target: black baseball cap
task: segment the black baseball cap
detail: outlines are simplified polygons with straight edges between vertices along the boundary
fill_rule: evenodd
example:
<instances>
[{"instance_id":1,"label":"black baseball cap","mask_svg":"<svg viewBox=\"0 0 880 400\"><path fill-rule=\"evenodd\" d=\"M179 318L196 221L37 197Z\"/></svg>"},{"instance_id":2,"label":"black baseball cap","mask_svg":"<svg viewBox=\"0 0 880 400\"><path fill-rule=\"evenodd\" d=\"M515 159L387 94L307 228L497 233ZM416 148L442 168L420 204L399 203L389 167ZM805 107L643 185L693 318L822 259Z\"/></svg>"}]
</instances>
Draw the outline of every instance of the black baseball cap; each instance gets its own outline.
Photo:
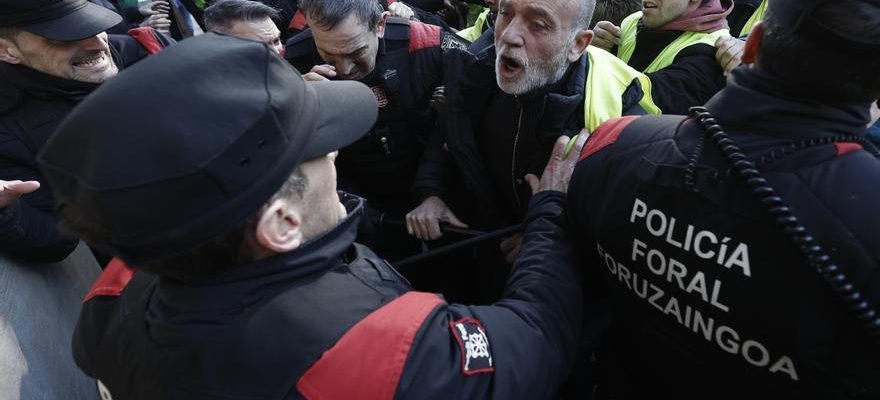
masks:
<instances>
[{"instance_id":1,"label":"black baseball cap","mask_svg":"<svg viewBox=\"0 0 880 400\"><path fill-rule=\"evenodd\" d=\"M57 209L62 216L74 215L83 221L68 221L77 231L85 228L94 245L133 264L164 258L201 245L243 224L282 186L301 162L330 153L357 140L371 128L377 117L377 103L371 90L357 81L305 82L298 72L263 43L212 33L185 40L125 70L99 87L67 116L37 158L55 195Z\"/></svg>"},{"instance_id":2,"label":"black baseball cap","mask_svg":"<svg viewBox=\"0 0 880 400\"><path fill-rule=\"evenodd\" d=\"M85 0L0 0L0 27L15 27L40 36L59 41L75 41L85 39L96 35L122 22L122 17L118 14L101 6L89 2Z\"/></svg>"},{"instance_id":3,"label":"black baseball cap","mask_svg":"<svg viewBox=\"0 0 880 400\"><path fill-rule=\"evenodd\" d=\"M880 44L870 36L858 31L839 26L833 26L827 21L816 15L817 10L824 6L836 6L841 0L768 0L769 13L779 22L779 25L791 33L807 35L834 47L845 47L855 50L880 51ZM862 0L867 4L872 4L876 7L874 15L860 16L855 17L878 19L880 15L880 1L874 0Z\"/></svg>"}]
</instances>

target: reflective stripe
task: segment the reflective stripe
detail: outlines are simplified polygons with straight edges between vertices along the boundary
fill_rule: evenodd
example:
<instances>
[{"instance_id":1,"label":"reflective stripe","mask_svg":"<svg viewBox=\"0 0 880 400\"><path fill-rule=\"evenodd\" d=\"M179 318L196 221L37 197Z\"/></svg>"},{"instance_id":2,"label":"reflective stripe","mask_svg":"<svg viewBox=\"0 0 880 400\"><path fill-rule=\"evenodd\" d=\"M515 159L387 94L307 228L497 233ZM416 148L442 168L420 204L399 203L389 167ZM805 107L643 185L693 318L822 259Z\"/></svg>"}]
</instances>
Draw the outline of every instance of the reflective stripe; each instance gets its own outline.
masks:
<instances>
[{"instance_id":1,"label":"reflective stripe","mask_svg":"<svg viewBox=\"0 0 880 400\"><path fill-rule=\"evenodd\" d=\"M690 46L697 44L706 44L714 47L715 43L719 37L730 37L729 29L722 29L711 33L691 32L685 32L663 49L655 58L642 72L647 73L652 73L667 67L673 63L676 57L681 51ZM636 47L636 43L638 30L638 24L642 17L642 12L640 11L627 17L621 24L620 44L618 47L617 56L625 62L629 62Z\"/></svg>"},{"instance_id":2,"label":"reflective stripe","mask_svg":"<svg viewBox=\"0 0 880 400\"><path fill-rule=\"evenodd\" d=\"M591 132L604 122L622 115L622 96L636 78L640 81L642 96L638 103L648 114L660 114L661 110L654 104L651 94L652 83L648 77L629 66L619 59L606 51L596 47L588 46L587 53L589 60L589 73L586 79L584 106L584 126Z\"/></svg>"},{"instance_id":3,"label":"reflective stripe","mask_svg":"<svg viewBox=\"0 0 880 400\"><path fill-rule=\"evenodd\" d=\"M746 23L743 28L739 35L739 37L747 36L758 22L762 21L768 5L768 0L763 0L762 2L755 11L750 18Z\"/></svg>"}]
</instances>

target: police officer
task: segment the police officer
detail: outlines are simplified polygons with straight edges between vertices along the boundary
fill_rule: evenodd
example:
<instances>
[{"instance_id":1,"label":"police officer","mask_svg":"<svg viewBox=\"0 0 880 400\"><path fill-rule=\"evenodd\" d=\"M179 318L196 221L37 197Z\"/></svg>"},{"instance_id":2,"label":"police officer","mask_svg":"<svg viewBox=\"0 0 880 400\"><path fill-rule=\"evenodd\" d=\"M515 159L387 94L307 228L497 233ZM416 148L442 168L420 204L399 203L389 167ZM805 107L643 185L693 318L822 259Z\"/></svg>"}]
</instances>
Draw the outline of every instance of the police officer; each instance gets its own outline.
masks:
<instances>
[{"instance_id":1,"label":"police officer","mask_svg":"<svg viewBox=\"0 0 880 400\"><path fill-rule=\"evenodd\" d=\"M588 271L603 275L613 314L604 352L599 357L608 377L600 387L605 398L625 399L652 396L681 398L872 399L880 398L880 339L878 263L880 259L880 220L874 211L880 199L880 165L876 149L864 139L870 103L880 96L880 80L875 72L880 59L880 35L875 28L880 18L880 3L874 0L771 0L765 20L750 35L744 60L749 65L735 69L728 85L704 107L693 109L689 117L649 117L616 119L598 128L585 147L568 191L572 217Z\"/></svg>"},{"instance_id":2,"label":"police officer","mask_svg":"<svg viewBox=\"0 0 880 400\"><path fill-rule=\"evenodd\" d=\"M541 179L529 178L536 191L527 220L523 249L504 300L493 306L448 305L437 294L413 292L398 274L366 247L352 243L364 208L361 198L336 193L334 160L337 149L355 141L372 127L378 112L373 92L358 82L307 82L265 44L211 33L182 42L113 80L73 111L39 159L54 187L64 224L93 244L121 257L105 270L86 298L73 344L77 365L100 382L113 397L128 399L471 398L532 399L550 398L570 367L580 319L581 295L573 251L563 232L564 191L577 157L563 157L566 140L557 143L552 165ZM157 114L132 112L167 97L190 100L199 106ZM138 121L123 136L113 127L117 120ZM151 88L136 98L127 95L147 85ZM68 150L86 141L80 152Z\"/></svg>"},{"instance_id":3,"label":"police officer","mask_svg":"<svg viewBox=\"0 0 880 400\"><path fill-rule=\"evenodd\" d=\"M338 163L342 188L367 198L372 207L400 217L414 206L410 190L417 165L437 114L431 104L435 89L442 85L442 52L451 46L464 47L465 43L451 34L443 33L438 26L389 17L374 0L344 0L331 2L314 0L301 2L300 6L312 28L290 39L286 48L286 58L310 80L343 79L360 81L372 88L379 104L379 119L369 134L351 146L341 150Z\"/></svg>"},{"instance_id":4,"label":"police officer","mask_svg":"<svg viewBox=\"0 0 880 400\"><path fill-rule=\"evenodd\" d=\"M117 72L169 44L171 40L148 27L132 30L130 35L108 35L103 31L123 21L120 15L84 0L52 0L30 1L5 0L0 3L0 122L0 179L42 182L43 188L37 191L33 184L7 186L5 191L25 195L0 208L0 252L23 259L34 261L60 261L76 248L78 240L58 231L51 193L35 163L34 159L54 130L70 110L104 81L113 77Z\"/></svg>"}]
</instances>

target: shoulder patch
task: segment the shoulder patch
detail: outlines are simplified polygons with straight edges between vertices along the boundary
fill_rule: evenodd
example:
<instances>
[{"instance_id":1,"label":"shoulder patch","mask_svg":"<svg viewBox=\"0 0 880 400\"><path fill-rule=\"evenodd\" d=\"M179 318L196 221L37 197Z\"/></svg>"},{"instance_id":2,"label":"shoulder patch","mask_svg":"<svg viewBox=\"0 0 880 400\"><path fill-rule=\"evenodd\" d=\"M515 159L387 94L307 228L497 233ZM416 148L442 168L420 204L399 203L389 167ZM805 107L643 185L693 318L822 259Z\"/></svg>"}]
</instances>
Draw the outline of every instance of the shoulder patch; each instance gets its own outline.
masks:
<instances>
[{"instance_id":1,"label":"shoulder patch","mask_svg":"<svg viewBox=\"0 0 880 400\"><path fill-rule=\"evenodd\" d=\"M109 262L107 266L92 286L82 302L85 303L97 296L113 296L118 297L131 280L136 270L131 268L118 258L114 258Z\"/></svg>"},{"instance_id":2,"label":"shoulder patch","mask_svg":"<svg viewBox=\"0 0 880 400\"><path fill-rule=\"evenodd\" d=\"M450 322L450 329L458 344L461 351L462 365L461 370L464 375L471 375L492 372L495 370L489 342L485 329L479 321L471 318L463 318L458 320Z\"/></svg>"},{"instance_id":3,"label":"shoulder patch","mask_svg":"<svg viewBox=\"0 0 880 400\"><path fill-rule=\"evenodd\" d=\"M431 47L438 47L441 43L441 31L439 26L426 24L415 21L410 22L410 31L409 52L411 53L423 49Z\"/></svg>"},{"instance_id":4,"label":"shoulder patch","mask_svg":"<svg viewBox=\"0 0 880 400\"><path fill-rule=\"evenodd\" d=\"M839 157L856 151L863 150L862 145L858 143L848 142L841 142L837 143L833 143L836 149L836 156Z\"/></svg>"},{"instance_id":5,"label":"shoulder patch","mask_svg":"<svg viewBox=\"0 0 880 400\"><path fill-rule=\"evenodd\" d=\"M441 32L441 43L440 47L444 50L453 49L467 50L469 44L462 38L457 35L444 32Z\"/></svg>"},{"instance_id":6,"label":"shoulder patch","mask_svg":"<svg viewBox=\"0 0 880 400\"><path fill-rule=\"evenodd\" d=\"M417 335L428 316L443 302L437 294L420 292L408 292L374 311L353 326L300 377L295 387L306 400L329 399L349 399L353 397L365 400L393 399L408 356Z\"/></svg>"},{"instance_id":7,"label":"shoulder patch","mask_svg":"<svg viewBox=\"0 0 880 400\"><path fill-rule=\"evenodd\" d=\"M589 138L581 152L579 160L581 161L585 159L606 147L616 142L623 130L639 116L626 116L628 117L617 118L607 121L598 127L596 129Z\"/></svg>"}]
</instances>

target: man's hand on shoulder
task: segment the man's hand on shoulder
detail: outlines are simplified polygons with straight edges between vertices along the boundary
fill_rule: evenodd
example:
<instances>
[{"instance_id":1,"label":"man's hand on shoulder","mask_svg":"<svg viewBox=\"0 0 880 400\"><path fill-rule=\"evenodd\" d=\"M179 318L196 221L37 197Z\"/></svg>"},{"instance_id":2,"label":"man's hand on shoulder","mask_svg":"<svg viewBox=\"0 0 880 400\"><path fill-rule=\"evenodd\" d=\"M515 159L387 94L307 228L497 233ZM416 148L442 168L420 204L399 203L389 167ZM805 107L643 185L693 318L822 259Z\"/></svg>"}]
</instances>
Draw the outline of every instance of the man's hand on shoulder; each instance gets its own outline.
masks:
<instances>
[{"instance_id":1,"label":"man's hand on shoulder","mask_svg":"<svg viewBox=\"0 0 880 400\"><path fill-rule=\"evenodd\" d=\"M582 149L589 135L588 131L584 128L578 136L571 138L562 135L555 144L550 158L541 178L529 173L526 178L532 189L533 194L543 191L552 191L567 192L570 180Z\"/></svg>"},{"instance_id":2,"label":"man's hand on shoulder","mask_svg":"<svg viewBox=\"0 0 880 400\"><path fill-rule=\"evenodd\" d=\"M721 66L725 75L728 75L731 71L742 63L742 58L745 46L745 42L737 38L727 36L718 38L715 43L716 51L716 60Z\"/></svg>"},{"instance_id":3,"label":"man's hand on shoulder","mask_svg":"<svg viewBox=\"0 0 880 400\"><path fill-rule=\"evenodd\" d=\"M19 180L7 181L0 180L0 208L4 208L10 205L20 198L21 195L30 193L35 191L40 188L40 183L36 181L26 181L24 182Z\"/></svg>"}]
</instances>

